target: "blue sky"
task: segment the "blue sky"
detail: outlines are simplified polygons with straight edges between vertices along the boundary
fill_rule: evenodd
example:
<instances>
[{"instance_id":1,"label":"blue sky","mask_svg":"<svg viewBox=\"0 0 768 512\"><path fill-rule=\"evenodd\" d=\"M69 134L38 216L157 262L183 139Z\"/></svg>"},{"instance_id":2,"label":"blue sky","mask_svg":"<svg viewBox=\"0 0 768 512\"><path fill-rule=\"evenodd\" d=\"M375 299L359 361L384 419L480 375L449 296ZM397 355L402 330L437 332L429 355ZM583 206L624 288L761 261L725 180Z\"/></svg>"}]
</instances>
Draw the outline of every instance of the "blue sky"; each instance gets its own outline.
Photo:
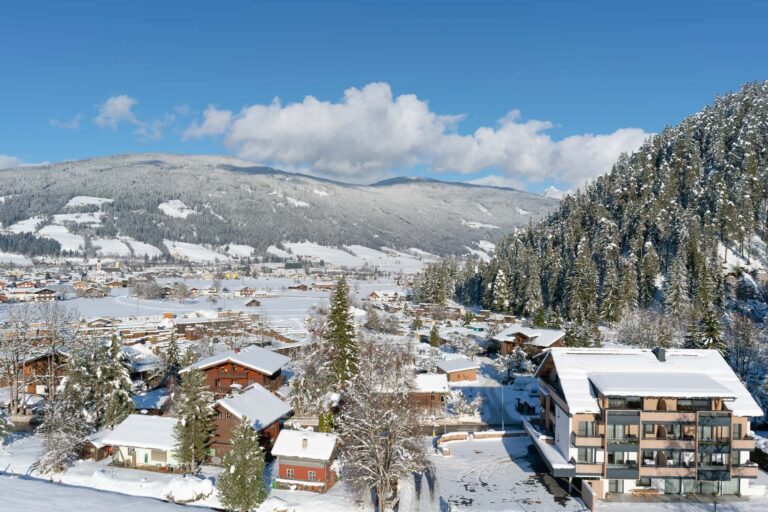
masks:
<instances>
[{"instance_id":1,"label":"blue sky","mask_svg":"<svg viewBox=\"0 0 768 512\"><path fill-rule=\"evenodd\" d=\"M674 123L743 83L767 78L768 39L765 35L768 7L765 2L619 2L289 1L43 1L4 1L0 7L0 151L0 163L53 161L127 152L221 153L348 181L367 182L393 175L409 174L470 181L483 179L539 191L550 184L571 187L607 169L618 151L635 148L646 136Z\"/></svg>"}]
</instances>

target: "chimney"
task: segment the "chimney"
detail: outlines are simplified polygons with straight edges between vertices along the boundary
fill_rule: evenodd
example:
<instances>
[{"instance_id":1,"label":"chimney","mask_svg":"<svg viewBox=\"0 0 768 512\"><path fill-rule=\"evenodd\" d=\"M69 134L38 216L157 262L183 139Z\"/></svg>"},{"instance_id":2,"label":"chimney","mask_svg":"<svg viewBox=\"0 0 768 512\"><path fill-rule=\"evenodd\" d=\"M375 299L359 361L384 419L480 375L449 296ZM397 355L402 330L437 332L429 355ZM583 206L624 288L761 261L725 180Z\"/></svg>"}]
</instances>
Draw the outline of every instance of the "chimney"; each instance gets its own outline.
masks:
<instances>
[{"instance_id":1,"label":"chimney","mask_svg":"<svg viewBox=\"0 0 768 512\"><path fill-rule=\"evenodd\" d=\"M665 362L666 360L666 351L664 348L660 347L656 347L652 349L653 354L654 354L659 362Z\"/></svg>"},{"instance_id":2,"label":"chimney","mask_svg":"<svg viewBox=\"0 0 768 512\"><path fill-rule=\"evenodd\" d=\"M306 450L308 446L308 439L307 437L303 437L302 440L302 449Z\"/></svg>"}]
</instances>

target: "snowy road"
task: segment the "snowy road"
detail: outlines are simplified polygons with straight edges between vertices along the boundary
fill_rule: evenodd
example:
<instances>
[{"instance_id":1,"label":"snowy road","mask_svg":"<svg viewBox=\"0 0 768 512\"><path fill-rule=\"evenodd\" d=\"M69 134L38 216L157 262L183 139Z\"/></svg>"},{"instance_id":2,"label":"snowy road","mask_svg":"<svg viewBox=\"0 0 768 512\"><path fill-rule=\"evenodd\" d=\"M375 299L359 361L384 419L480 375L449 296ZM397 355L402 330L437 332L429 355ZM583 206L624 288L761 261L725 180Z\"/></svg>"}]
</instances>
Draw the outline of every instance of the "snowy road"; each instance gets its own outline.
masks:
<instances>
[{"instance_id":1,"label":"snowy road","mask_svg":"<svg viewBox=\"0 0 768 512\"><path fill-rule=\"evenodd\" d=\"M101 510L107 510L111 512L162 512L210 510L211 509L193 508L167 503L155 499L143 498L47 482L38 480L7 476L0 476L0 494L2 502L1 510L12 512L20 511L31 512L79 512Z\"/></svg>"}]
</instances>

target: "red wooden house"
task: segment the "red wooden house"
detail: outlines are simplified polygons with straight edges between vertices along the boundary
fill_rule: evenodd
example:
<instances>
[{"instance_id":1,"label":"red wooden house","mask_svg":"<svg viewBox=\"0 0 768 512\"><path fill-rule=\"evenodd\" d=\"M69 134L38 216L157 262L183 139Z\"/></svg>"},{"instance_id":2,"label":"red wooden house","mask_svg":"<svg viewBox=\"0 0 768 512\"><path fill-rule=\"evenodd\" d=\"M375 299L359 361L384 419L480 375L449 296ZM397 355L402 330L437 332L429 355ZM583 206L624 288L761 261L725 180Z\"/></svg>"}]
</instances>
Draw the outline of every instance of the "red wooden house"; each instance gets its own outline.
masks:
<instances>
[{"instance_id":1,"label":"red wooden house","mask_svg":"<svg viewBox=\"0 0 768 512\"><path fill-rule=\"evenodd\" d=\"M279 435L272 449L272 455L278 458L278 477L275 482L282 488L294 487L299 489L320 492L325 492L335 483L337 476L332 466L337 453L338 438L335 434L305 431L282 430Z\"/></svg>"}]
</instances>

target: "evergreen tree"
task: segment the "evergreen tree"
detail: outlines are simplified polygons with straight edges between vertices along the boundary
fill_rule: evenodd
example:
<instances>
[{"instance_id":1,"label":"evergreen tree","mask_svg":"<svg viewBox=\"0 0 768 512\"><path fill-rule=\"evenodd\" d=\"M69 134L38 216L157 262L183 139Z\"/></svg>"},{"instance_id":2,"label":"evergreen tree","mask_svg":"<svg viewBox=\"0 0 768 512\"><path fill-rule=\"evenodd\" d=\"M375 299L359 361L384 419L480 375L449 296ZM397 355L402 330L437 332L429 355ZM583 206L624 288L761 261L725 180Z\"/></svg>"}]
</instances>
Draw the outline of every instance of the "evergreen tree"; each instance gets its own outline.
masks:
<instances>
[{"instance_id":1,"label":"evergreen tree","mask_svg":"<svg viewBox=\"0 0 768 512\"><path fill-rule=\"evenodd\" d=\"M709 308L701 318L699 327L700 331L699 343L698 344L700 348L717 350L725 357L727 350L727 345L723 337L721 323L716 312L713 308Z\"/></svg>"},{"instance_id":2,"label":"evergreen tree","mask_svg":"<svg viewBox=\"0 0 768 512\"><path fill-rule=\"evenodd\" d=\"M429 339L430 344L432 347L439 348L441 344L441 341L437 324L435 323L430 330Z\"/></svg>"},{"instance_id":3,"label":"evergreen tree","mask_svg":"<svg viewBox=\"0 0 768 512\"><path fill-rule=\"evenodd\" d=\"M236 512L247 512L259 506L267 496L263 478L265 464L263 451L259 443L259 437L247 419L243 418L233 430L232 449L223 458L223 471L217 482L217 487L220 497L221 504L228 510Z\"/></svg>"},{"instance_id":4,"label":"evergreen tree","mask_svg":"<svg viewBox=\"0 0 768 512\"><path fill-rule=\"evenodd\" d=\"M493 283L492 300L491 309L497 312L504 313L508 311L510 302L509 299L509 291L508 287L507 274L503 268L499 268L494 279Z\"/></svg>"},{"instance_id":5,"label":"evergreen tree","mask_svg":"<svg viewBox=\"0 0 768 512\"><path fill-rule=\"evenodd\" d=\"M179 370L181 367L181 357L175 333L172 333L171 338L165 351L163 359L167 375L177 375Z\"/></svg>"},{"instance_id":6,"label":"evergreen tree","mask_svg":"<svg viewBox=\"0 0 768 512\"><path fill-rule=\"evenodd\" d=\"M183 374L180 389L180 396L177 401L179 421L174 429L175 447L173 452L178 461L192 471L205 459L210 438L214 428L212 407L213 395L209 390L204 372L193 369Z\"/></svg>"},{"instance_id":7,"label":"evergreen tree","mask_svg":"<svg viewBox=\"0 0 768 512\"><path fill-rule=\"evenodd\" d=\"M135 408L131 397L132 383L130 376L130 364L121 348L117 337L113 336L109 347L106 351L106 360L99 378L101 382L99 386L103 391L101 398L103 414L100 426L113 427L122 422Z\"/></svg>"},{"instance_id":8,"label":"evergreen tree","mask_svg":"<svg viewBox=\"0 0 768 512\"><path fill-rule=\"evenodd\" d=\"M346 279L342 276L338 281L334 292L331 298L330 312L328 318L328 326L326 330L326 339L332 347L332 366L338 382L342 384L348 381L357 371L357 354L358 350L355 338L355 330L351 318Z\"/></svg>"},{"instance_id":9,"label":"evergreen tree","mask_svg":"<svg viewBox=\"0 0 768 512\"><path fill-rule=\"evenodd\" d=\"M686 267L685 255L682 250L674 260L666 285L665 292L664 304L666 311L676 315L683 315L690 309L689 284L688 271Z\"/></svg>"}]
</instances>

